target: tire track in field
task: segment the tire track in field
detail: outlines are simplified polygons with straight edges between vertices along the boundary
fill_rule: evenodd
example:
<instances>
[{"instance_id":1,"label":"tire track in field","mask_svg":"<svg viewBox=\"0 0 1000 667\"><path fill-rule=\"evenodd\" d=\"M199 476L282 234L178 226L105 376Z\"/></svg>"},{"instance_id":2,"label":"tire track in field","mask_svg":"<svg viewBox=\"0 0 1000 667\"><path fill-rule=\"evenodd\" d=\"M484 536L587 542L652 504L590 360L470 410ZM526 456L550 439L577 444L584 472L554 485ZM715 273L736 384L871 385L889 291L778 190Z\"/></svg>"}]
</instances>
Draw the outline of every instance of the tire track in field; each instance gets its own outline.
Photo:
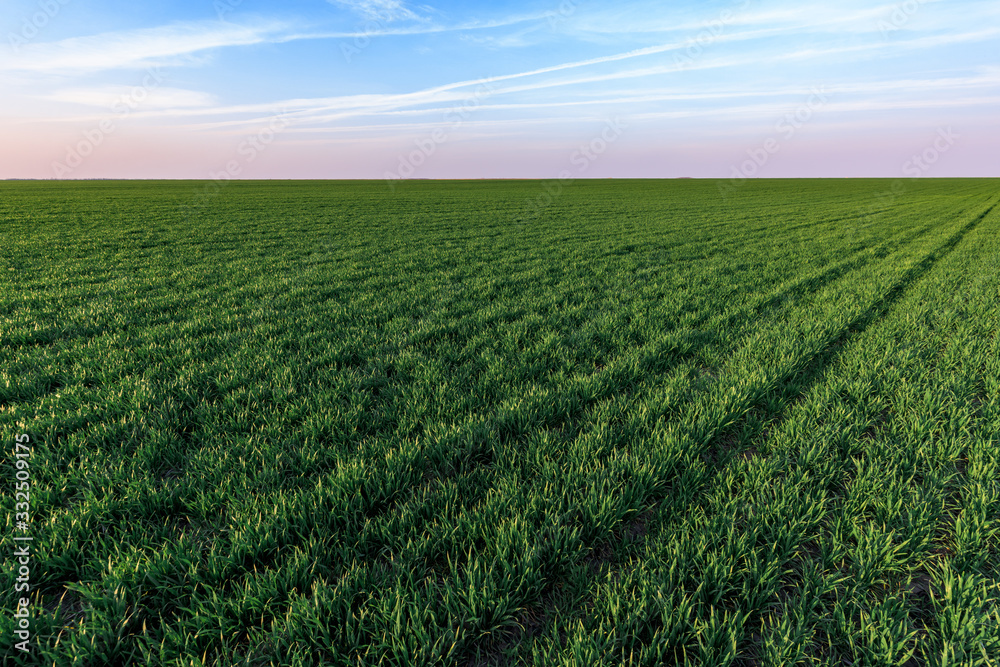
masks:
<instances>
[{"instance_id":1,"label":"tire track in field","mask_svg":"<svg viewBox=\"0 0 1000 667\"><path fill-rule=\"evenodd\" d=\"M884 318L889 312L909 291L924 276L941 260L952 252L956 246L990 214L998 204L994 203L985 211L950 236L943 244L912 266L897 279L883 296L852 320L835 335L825 349L792 369L775 383L778 392L783 384L796 375L805 374L809 379L801 388L799 394L803 395L822 378L823 372L840 354L840 350L849 339L862 334L874 324ZM640 540L644 531L641 525L644 519L642 515L624 524L616 533L638 535ZM548 621L531 633L534 636L548 636L556 619L552 614L542 614L548 616ZM705 446L705 451L709 451L731 431L727 429L711 436ZM686 502L688 507L702 495L698 492ZM728 463L727 456L716 464L720 470ZM684 514L684 508L678 508L673 511L678 516ZM611 563L612 570L619 569L623 564ZM491 643L487 640L478 642L481 648ZM707 482L718 474L710 472ZM737 453L729 452L728 456L733 456ZM785 414L780 421L787 419ZM669 530L665 525L663 532Z\"/></svg>"},{"instance_id":2,"label":"tire track in field","mask_svg":"<svg viewBox=\"0 0 1000 667\"><path fill-rule=\"evenodd\" d=\"M931 270L939 261L952 252L957 245L991 213L998 204L994 203L982 213L955 232L944 243L906 270L878 300L833 334L824 349L810 356L786 372L772 384L772 389L766 392L749 407L752 408L764 402L776 392L780 394L785 383L797 376L806 376L806 382L800 385L798 396L802 396L819 381L827 367L835 361L844 345L853 338L863 334L869 328L887 315L890 310L903 298L910 288ZM705 454L721 453L716 464L723 467L727 459L742 452L719 451L718 443L737 429L730 427L713 432L707 440ZM790 397L781 402L785 409L768 428L775 428L787 419L787 405L796 397Z\"/></svg>"},{"instance_id":3,"label":"tire track in field","mask_svg":"<svg viewBox=\"0 0 1000 667\"><path fill-rule=\"evenodd\" d=\"M890 307L883 316L876 317L870 326L884 333L893 330L890 325L894 322L898 323L903 315L913 302L913 297L924 298L932 294L941 294L940 288L956 290L966 291L973 288L973 281L976 274L981 280L985 267L981 245L989 237L989 225L987 220L999 204L994 204L978 219L978 223L965 232L966 236L972 234L971 238L964 238L941 254L930 269L934 273L926 277L922 276L906 287L900 299ZM830 522L841 515L845 501L857 476L858 470L843 470L845 478L832 489L825 487L815 479L804 491L818 494L823 499L825 508L820 517L814 524L819 533L813 533L811 541L801 539L791 555L786 561L789 567L799 573L805 570L804 564L818 559L817 544L814 540L832 539L836 530ZM889 407L884 407L881 412L868 427L853 440L854 445L867 444L858 453L853 450L841 451L839 456L844 458L845 464L856 455L866 459L881 446L897 444L897 439L886 433ZM933 615L929 594L900 583L911 596L916 591L916 599L910 598L909 602L911 618L916 618L925 613ZM823 629L816 625L816 637L809 647L809 655L815 659L825 654L837 630ZM975 415L975 404L964 400L949 406L958 413L969 415L969 433L976 433L978 428L982 426ZM858 552L848 549L844 554L839 568L834 569L842 574L850 573L852 569L862 567L862 563L857 559ZM844 382L843 367L836 363L836 358L830 368L836 366L832 380L827 379L827 372L822 372L816 384L822 387L828 387L830 382ZM844 350L853 360L857 360L859 354L871 349L866 340L858 340L849 351L845 344ZM935 345L925 349L933 355L930 360L925 357L924 363L930 363L932 369L941 362L945 348L936 349ZM793 436L794 447L789 450L785 444L780 448L793 457L803 452L799 449L806 447L806 441L800 441ZM740 643L752 651L760 647L759 637L744 636ZM946 322L949 337L955 336L961 329L955 328L958 323L963 321L952 316ZM915 484L923 478L913 462L914 468L903 474L903 478L910 476L910 483ZM954 260L978 261L977 270L971 273L964 273L962 268L955 267L969 267ZM964 364L960 369L952 369L967 377L975 376L977 367ZM947 512L942 512L934 521L938 527L935 533L948 523ZM924 568L911 565L908 576L926 576L927 572ZM945 498L950 496L945 486L937 488L943 495L938 498L944 508ZM783 576L781 584L794 586L800 583L797 575L792 575L790 584ZM760 441L773 438L772 432L768 428L761 437ZM804 390L795 403L811 399ZM907 544L911 544L908 539L894 542L902 547ZM884 388L878 388L879 396L889 397ZM932 327L936 330L940 325L936 321L934 325L923 323L923 327ZM891 596L887 589L883 589L878 595L883 596ZM829 402L825 399L822 403L822 409L829 409ZM746 623L750 628L758 619L752 619ZM922 640L927 637L921 637L917 642L916 647L922 646ZM922 381L927 383L933 375L928 375ZM938 307L948 303L946 299L938 303ZM887 579L892 580L892 574L884 573ZM791 418L783 415L782 423ZM914 664L918 657L905 664ZM963 471L959 471L959 479L963 478ZM941 425L945 429L950 430L949 425ZM927 406L917 406L918 411ZM910 375L903 375L904 382ZM948 410L953 418L956 413ZM932 312L941 312L939 307ZM774 456L769 446L768 453ZM835 357L841 356L839 350ZM791 409L799 407L795 404ZM834 457L838 453L833 451ZM916 620L913 627L917 627Z\"/></svg>"},{"instance_id":4,"label":"tire track in field","mask_svg":"<svg viewBox=\"0 0 1000 667\"><path fill-rule=\"evenodd\" d=\"M826 370L834 365L851 340L862 336L871 328L878 325L898 307L899 302L905 299L921 286L926 276L953 253L969 234L979 229L982 223L999 204L995 203L984 212L961 228L940 246L916 264L887 290L885 295L858 317L853 323L862 323L860 328L845 327L843 334L835 339L834 343L805 365L809 382L795 396L785 401L786 410L781 413L778 421L769 423L755 439L755 445L768 439L772 432L781 430L782 425L792 416L788 413L794 405L807 396L811 388L821 383L826 375ZM784 559L780 568L786 572L781 581L786 582L788 564L799 562L807 556L795 553L793 548ZM750 617L744 626L751 629L765 611L761 605L750 610ZM740 647L761 647L759 634L752 637L745 634L740 641ZM847 490L841 489L824 497L833 505ZM729 595L729 604L740 605L740 600ZM722 468L730 462L726 456L726 461L719 464ZM830 510L826 510L824 517L830 517Z\"/></svg>"},{"instance_id":5,"label":"tire track in field","mask_svg":"<svg viewBox=\"0 0 1000 667\"><path fill-rule=\"evenodd\" d=\"M842 348L852 339L862 335L873 325L882 320L916 283L920 281L936 264L953 251L955 247L993 211L999 203L994 203L978 216L961 228L940 246L906 271L877 302L861 313L844 327L830 342L825 349L817 353L789 373L785 381L797 376L804 376L808 379L801 387L796 398L804 396L809 389L820 381L826 370L839 356ZM788 417L786 400L784 409L777 420L768 426L777 429Z\"/></svg>"}]
</instances>

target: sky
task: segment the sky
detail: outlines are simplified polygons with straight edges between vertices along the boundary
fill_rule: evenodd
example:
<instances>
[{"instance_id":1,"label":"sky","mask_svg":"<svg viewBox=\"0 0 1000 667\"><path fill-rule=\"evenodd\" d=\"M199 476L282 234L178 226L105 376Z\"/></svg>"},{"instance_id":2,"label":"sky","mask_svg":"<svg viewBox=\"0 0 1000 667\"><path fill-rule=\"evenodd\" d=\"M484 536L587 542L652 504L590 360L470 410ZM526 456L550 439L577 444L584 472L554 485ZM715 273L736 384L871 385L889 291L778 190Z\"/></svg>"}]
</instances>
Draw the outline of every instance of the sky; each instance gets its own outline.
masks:
<instances>
[{"instance_id":1,"label":"sky","mask_svg":"<svg viewBox=\"0 0 1000 667\"><path fill-rule=\"evenodd\" d=\"M166 4L110 0L6 0L0 18L0 178L385 179L412 178L620 178L947 177L1000 176L1000 4L993 0L908 0L896 3L765 0L681 1L497 0L490 2L379 0L175 0Z\"/></svg>"}]
</instances>

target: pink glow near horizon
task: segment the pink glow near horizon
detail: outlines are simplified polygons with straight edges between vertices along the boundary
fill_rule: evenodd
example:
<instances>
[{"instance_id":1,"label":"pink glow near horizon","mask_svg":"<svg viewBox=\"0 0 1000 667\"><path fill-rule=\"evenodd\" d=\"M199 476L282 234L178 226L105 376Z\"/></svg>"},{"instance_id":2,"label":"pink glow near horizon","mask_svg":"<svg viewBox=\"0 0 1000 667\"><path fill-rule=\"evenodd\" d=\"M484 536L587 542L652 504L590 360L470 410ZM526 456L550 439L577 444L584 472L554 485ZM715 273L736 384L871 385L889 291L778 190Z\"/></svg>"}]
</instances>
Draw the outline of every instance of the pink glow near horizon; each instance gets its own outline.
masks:
<instances>
[{"instance_id":1,"label":"pink glow near horizon","mask_svg":"<svg viewBox=\"0 0 1000 667\"><path fill-rule=\"evenodd\" d=\"M553 178L567 170L573 178L652 177L730 178L740 174L750 177L907 177L907 163L927 152L934 160L919 175L929 177L999 176L1000 137L981 128L953 129L958 138L947 150L934 157L935 133L927 130L842 137L819 127L809 135L782 142L779 135L757 134L739 138L702 137L696 142L678 143L665 136L654 142L641 130L624 135L583 169L571 159L592 140L585 135L539 145L528 138L517 143L501 139L481 138L441 145L412 175L419 178ZM0 136L5 148L0 159L0 178L140 178L144 179L301 178L384 178L387 172L398 172L414 153L418 139L404 139L375 146L363 140L335 144L282 141L281 136L268 143L227 135L192 136L178 131L165 133L154 128L123 128L99 138L93 129L52 131L51 126L8 127ZM768 155L764 146L773 137L778 143L776 152Z\"/></svg>"}]
</instances>

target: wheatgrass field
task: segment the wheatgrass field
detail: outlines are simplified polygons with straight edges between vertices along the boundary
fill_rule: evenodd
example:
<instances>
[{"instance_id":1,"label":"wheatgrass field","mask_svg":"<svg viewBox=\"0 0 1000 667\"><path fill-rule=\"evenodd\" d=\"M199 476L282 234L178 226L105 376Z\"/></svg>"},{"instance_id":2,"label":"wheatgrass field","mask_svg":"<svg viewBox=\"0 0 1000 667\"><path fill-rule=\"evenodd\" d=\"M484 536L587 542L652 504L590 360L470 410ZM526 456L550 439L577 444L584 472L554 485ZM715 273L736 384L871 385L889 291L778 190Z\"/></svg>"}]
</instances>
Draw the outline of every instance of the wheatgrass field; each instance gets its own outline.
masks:
<instances>
[{"instance_id":1,"label":"wheatgrass field","mask_svg":"<svg viewBox=\"0 0 1000 667\"><path fill-rule=\"evenodd\" d=\"M16 638L18 597L31 599L33 651L3 646L5 665L911 665L987 667L1000 661L1000 186L997 180L861 180L751 180L721 198L717 180L598 180L574 182L550 198L539 181L307 182L13 182L0 183L2 286L0 290L0 396L5 560L0 636ZM27 576L11 553L29 546Z\"/></svg>"}]
</instances>

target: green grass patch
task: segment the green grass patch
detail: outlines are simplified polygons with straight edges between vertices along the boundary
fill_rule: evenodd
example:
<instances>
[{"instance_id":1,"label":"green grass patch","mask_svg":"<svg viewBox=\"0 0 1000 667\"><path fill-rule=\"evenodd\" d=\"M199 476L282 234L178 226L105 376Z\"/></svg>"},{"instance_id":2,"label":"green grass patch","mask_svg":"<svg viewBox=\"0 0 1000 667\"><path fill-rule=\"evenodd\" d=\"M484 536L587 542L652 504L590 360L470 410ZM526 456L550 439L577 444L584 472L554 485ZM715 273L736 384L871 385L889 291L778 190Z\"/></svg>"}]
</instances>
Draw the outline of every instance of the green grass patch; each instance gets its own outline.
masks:
<instances>
[{"instance_id":1,"label":"green grass patch","mask_svg":"<svg viewBox=\"0 0 1000 667\"><path fill-rule=\"evenodd\" d=\"M16 593L18 566L8 547L1 573L0 651L11 665L508 665L995 665L1000 651L1000 181L918 180L890 202L885 180L753 181L723 200L714 181L578 181L530 220L522 212L542 186L536 182L350 182L233 182L206 199L202 184L183 182L0 182L0 415L5 536L31 535L30 593ZM19 459L30 469L30 530L19 532L14 488ZM17 651L15 609L22 594L31 600L31 652ZM30 435L31 458L17 458L15 436Z\"/></svg>"}]
</instances>

